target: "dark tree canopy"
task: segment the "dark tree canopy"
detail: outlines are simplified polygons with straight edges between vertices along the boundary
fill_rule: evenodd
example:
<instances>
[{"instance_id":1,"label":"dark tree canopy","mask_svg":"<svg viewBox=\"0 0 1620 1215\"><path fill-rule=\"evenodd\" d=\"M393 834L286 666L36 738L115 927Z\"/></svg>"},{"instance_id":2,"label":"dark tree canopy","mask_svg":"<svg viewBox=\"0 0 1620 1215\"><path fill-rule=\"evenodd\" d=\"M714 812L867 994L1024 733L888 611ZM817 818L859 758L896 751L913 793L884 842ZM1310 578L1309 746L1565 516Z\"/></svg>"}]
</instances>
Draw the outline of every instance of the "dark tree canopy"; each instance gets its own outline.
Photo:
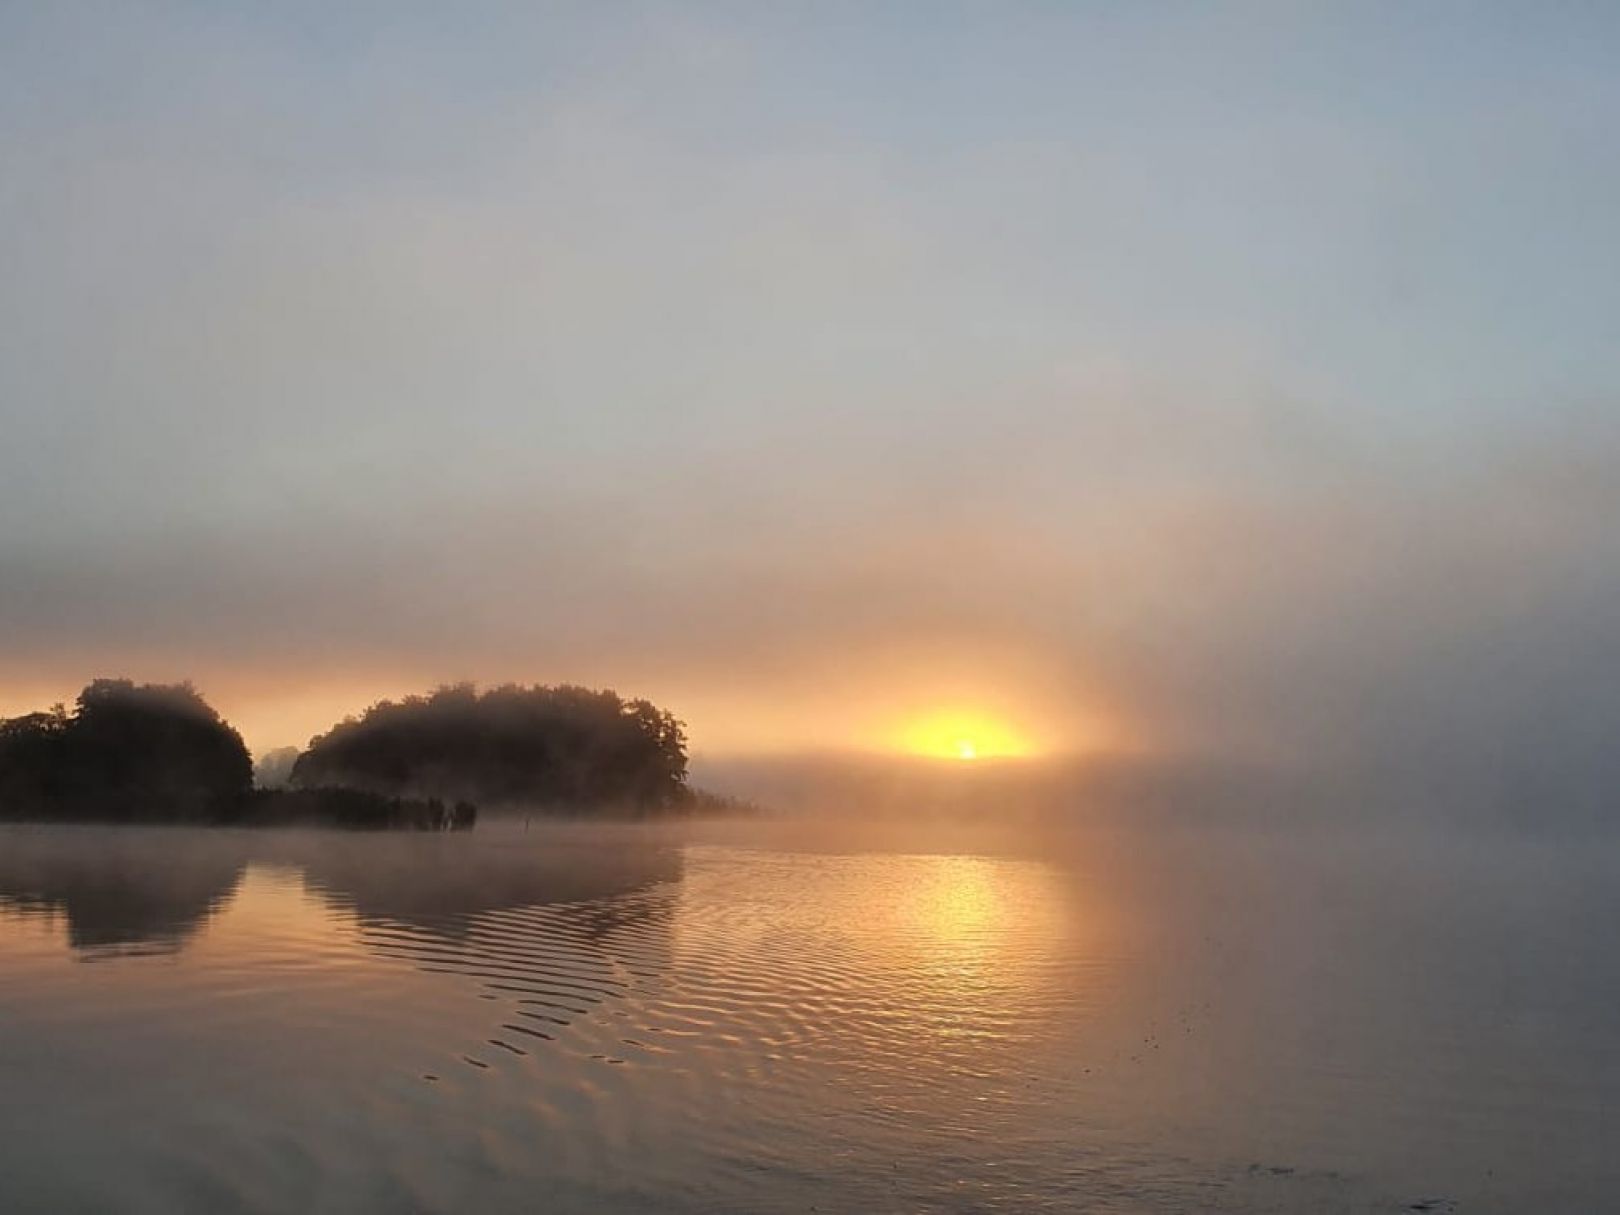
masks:
<instances>
[{"instance_id":1,"label":"dark tree canopy","mask_svg":"<svg viewBox=\"0 0 1620 1215\"><path fill-rule=\"evenodd\" d=\"M62 707L0 721L0 816L90 817L123 821L147 821L213 817L248 794L252 787L252 761L240 736L188 685L137 685L128 680L99 679L83 689L71 714Z\"/></svg>"},{"instance_id":2,"label":"dark tree canopy","mask_svg":"<svg viewBox=\"0 0 1620 1215\"><path fill-rule=\"evenodd\" d=\"M352 787L382 794L467 799L481 804L565 808L623 807L646 812L684 806L689 802L685 728L673 715L644 700L625 700L613 692L570 686L502 686L480 693L470 685L458 685L398 702L384 701L313 740L293 770L294 785Z\"/></svg>"}]
</instances>

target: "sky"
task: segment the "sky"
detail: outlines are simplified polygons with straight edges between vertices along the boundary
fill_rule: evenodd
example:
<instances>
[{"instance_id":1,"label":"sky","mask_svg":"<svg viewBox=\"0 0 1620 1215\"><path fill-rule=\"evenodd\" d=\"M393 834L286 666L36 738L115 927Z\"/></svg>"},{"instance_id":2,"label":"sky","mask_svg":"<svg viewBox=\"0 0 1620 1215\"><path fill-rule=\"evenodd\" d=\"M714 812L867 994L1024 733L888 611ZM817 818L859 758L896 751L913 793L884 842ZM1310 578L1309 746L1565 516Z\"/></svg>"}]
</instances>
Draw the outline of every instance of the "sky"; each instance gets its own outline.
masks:
<instances>
[{"instance_id":1,"label":"sky","mask_svg":"<svg viewBox=\"0 0 1620 1215\"><path fill-rule=\"evenodd\" d=\"M193 680L259 750L307 738L372 701L450 680L580 682L651 697L685 717L700 755L898 748L942 722L1028 753L1204 755L1423 774L1494 771L1536 790L1613 781L1620 711L1620 206L1620 11L1595 4L291 4L0 4L0 713L68 699L94 675Z\"/></svg>"}]
</instances>

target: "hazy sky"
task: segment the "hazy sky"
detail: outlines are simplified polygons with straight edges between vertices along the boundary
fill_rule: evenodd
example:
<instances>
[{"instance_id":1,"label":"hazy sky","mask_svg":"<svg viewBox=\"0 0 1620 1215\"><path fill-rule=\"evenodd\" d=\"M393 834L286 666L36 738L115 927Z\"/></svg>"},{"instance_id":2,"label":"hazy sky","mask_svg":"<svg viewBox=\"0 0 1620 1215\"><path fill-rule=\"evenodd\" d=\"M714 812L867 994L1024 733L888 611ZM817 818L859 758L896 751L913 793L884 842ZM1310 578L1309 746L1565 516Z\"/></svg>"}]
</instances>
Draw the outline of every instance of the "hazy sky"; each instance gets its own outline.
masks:
<instances>
[{"instance_id":1,"label":"hazy sky","mask_svg":"<svg viewBox=\"0 0 1620 1215\"><path fill-rule=\"evenodd\" d=\"M1620 733L1620 10L1603 4L1058 4L414 5L0 4L0 712L69 697L93 674L193 679L260 747L303 740L344 710L444 679L581 681L654 696L688 717L700 752L885 745L914 717L948 707L997 717L1043 749L1135 747L1412 764L1600 770Z\"/></svg>"}]
</instances>

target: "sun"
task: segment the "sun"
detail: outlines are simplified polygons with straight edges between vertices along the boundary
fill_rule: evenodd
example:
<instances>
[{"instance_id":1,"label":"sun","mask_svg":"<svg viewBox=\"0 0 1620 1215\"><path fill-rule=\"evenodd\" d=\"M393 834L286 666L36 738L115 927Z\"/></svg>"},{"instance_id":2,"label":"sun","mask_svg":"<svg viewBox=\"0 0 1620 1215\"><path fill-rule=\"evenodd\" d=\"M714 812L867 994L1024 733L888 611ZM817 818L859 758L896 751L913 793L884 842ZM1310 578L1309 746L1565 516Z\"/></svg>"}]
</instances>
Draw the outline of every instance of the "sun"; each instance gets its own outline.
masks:
<instances>
[{"instance_id":1,"label":"sun","mask_svg":"<svg viewBox=\"0 0 1620 1215\"><path fill-rule=\"evenodd\" d=\"M965 762L996 758L1026 757L1035 753L1036 747L1020 730L1007 722L983 711L970 709L950 709L927 712L902 724L892 738L897 749L914 755Z\"/></svg>"}]
</instances>

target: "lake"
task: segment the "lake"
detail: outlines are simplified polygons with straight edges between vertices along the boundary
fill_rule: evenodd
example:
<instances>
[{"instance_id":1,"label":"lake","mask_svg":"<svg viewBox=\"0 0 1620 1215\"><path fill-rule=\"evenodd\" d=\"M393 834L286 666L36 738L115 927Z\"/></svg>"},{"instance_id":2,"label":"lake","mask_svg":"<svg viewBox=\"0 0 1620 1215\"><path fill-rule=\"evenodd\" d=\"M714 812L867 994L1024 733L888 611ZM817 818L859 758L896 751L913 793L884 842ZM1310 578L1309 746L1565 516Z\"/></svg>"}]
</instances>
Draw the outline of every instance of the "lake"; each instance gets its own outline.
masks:
<instances>
[{"instance_id":1,"label":"lake","mask_svg":"<svg viewBox=\"0 0 1620 1215\"><path fill-rule=\"evenodd\" d=\"M850 823L712 823L675 827L485 824L465 836L0 826L0 1211L171 1212L1594 1211L1620 1207L1620 849L1611 842L1558 843L1383 832L997 828L851 819Z\"/></svg>"}]
</instances>

